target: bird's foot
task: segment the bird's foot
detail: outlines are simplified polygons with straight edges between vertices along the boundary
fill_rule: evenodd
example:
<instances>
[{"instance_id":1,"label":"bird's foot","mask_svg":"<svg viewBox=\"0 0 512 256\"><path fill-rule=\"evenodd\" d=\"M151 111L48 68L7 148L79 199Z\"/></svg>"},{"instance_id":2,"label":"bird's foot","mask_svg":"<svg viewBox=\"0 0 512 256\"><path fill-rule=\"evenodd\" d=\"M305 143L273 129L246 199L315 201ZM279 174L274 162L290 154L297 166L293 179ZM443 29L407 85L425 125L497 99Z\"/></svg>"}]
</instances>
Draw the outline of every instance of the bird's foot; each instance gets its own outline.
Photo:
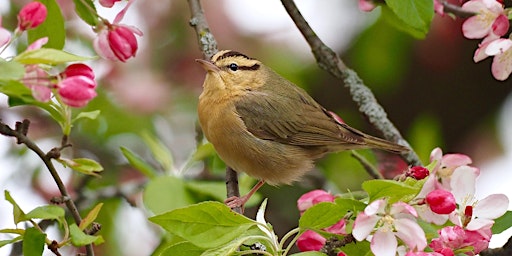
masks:
<instances>
[{"instance_id":1,"label":"bird's foot","mask_svg":"<svg viewBox=\"0 0 512 256\"><path fill-rule=\"evenodd\" d=\"M243 214L244 210L244 206L247 201L248 201L249 197L248 198L247 196L248 195L240 197L234 196L227 198L224 202L228 207L232 209L237 208L241 208L241 211Z\"/></svg>"}]
</instances>

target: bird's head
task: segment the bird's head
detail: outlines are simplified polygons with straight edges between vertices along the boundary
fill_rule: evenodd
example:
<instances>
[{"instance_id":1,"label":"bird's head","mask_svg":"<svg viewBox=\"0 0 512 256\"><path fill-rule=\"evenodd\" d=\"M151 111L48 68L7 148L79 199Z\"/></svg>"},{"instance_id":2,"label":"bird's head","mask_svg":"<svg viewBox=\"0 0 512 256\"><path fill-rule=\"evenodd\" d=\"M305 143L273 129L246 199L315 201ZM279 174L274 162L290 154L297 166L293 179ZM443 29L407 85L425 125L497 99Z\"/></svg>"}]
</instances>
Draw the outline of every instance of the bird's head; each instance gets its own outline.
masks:
<instances>
[{"instance_id":1,"label":"bird's head","mask_svg":"<svg viewBox=\"0 0 512 256\"><path fill-rule=\"evenodd\" d=\"M239 52L230 50L222 50L215 54L210 61L199 59L195 60L208 72L205 81L204 88L210 87L217 89L227 89L250 90L261 86L266 78L264 66L260 61L249 57Z\"/></svg>"}]
</instances>

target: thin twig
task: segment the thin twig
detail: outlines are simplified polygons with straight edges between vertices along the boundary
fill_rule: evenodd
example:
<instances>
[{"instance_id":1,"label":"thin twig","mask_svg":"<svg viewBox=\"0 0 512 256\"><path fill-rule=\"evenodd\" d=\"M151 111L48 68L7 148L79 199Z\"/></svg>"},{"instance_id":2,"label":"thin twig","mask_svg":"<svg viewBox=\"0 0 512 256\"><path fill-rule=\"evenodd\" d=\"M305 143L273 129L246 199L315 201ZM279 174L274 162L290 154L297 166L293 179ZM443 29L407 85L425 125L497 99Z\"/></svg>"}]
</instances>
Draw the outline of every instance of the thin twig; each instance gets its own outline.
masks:
<instances>
[{"instance_id":1,"label":"thin twig","mask_svg":"<svg viewBox=\"0 0 512 256\"><path fill-rule=\"evenodd\" d=\"M421 165L419 158L391 121L387 118L387 114L379 103L378 103L370 89L364 85L362 81L358 76L356 72L347 67L337 54L320 40L320 39L312 29L297 8L293 0L281 0L284 7L310 46L313 54L320 68L324 69L330 73L335 77L343 81L346 88L348 88L352 96L353 101L359 106L359 110L377 130L379 130L386 139L408 147L412 150L402 154L402 155L410 165Z\"/></svg>"},{"instance_id":2,"label":"thin twig","mask_svg":"<svg viewBox=\"0 0 512 256\"><path fill-rule=\"evenodd\" d=\"M16 122L15 129L11 129L8 125L0 121L0 134L7 136L14 137L17 139L17 144L24 144L31 150L38 155L45 165L49 171L57 186L61 194L64 199L66 206L70 212L76 224L79 225L82 219L78 210L73 200L72 201L67 190L56 169L51 160L53 158L58 158L60 154L59 150L54 148L47 153L45 153L31 140L26 136L27 134L30 123L26 118L23 122ZM93 256L94 252L91 244L86 245L87 256Z\"/></svg>"},{"instance_id":3,"label":"thin twig","mask_svg":"<svg viewBox=\"0 0 512 256\"><path fill-rule=\"evenodd\" d=\"M192 17L190 21L190 25L195 29L200 49L203 54L204 58L209 60L218 50L217 47L217 43L212 33L210 33L209 27L199 0L188 0L189 6L191 13ZM226 172L226 184L227 196L228 198L233 196L240 197L238 182L238 176L236 171L229 167L227 167ZM236 213L242 213L242 207L238 207L233 209Z\"/></svg>"},{"instance_id":4,"label":"thin twig","mask_svg":"<svg viewBox=\"0 0 512 256\"><path fill-rule=\"evenodd\" d=\"M453 14L458 17L463 18L467 18L476 15L476 13L464 10L461 6L456 5L452 4L447 1L441 1L441 3L443 6L443 12L445 13L449 13Z\"/></svg>"}]
</instances>

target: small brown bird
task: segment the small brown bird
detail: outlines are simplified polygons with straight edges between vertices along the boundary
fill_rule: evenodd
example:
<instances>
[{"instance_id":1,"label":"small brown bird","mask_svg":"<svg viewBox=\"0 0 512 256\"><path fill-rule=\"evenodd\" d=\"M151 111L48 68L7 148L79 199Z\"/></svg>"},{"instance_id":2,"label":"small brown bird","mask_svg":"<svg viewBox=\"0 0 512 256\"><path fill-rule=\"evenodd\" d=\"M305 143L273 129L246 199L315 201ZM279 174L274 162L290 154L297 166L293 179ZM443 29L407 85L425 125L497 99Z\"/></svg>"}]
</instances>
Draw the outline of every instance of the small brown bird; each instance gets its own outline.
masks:
<instances>
[{"instance_id":1,"label":"small brown bird","mask_svg":"<svg viewBox=\"0 0 512 256\"><path fill-rule=\"evenodd\" d=\"M406 147L365 134L341 122L318 103L302 89L279 75L259 61L236 51L224 50L214 55L210 61L196 59L207 72L203 87L203 91L199 98L198 111L200 125L206 137L213 145L221 159L236 171L241 171L260 180L248 194L239 198L235 197L226 199L226 204L231 208L243 206L254 192L258 190L265 182L271 185L288 184L300 179L307 171L313 168L313 161L330 152L368 148L375 148L397 153L407 151Z\"/></svg>"}]
</instances>

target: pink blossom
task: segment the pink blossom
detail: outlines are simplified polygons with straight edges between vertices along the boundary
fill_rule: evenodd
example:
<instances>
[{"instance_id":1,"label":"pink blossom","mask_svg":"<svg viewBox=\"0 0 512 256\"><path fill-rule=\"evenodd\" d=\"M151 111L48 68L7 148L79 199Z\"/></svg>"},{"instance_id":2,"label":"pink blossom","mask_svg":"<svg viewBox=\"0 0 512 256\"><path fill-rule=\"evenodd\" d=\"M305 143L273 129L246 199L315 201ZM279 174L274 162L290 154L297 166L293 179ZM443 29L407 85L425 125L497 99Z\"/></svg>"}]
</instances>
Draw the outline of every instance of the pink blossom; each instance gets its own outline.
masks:
<instances>
[{"instance_id":1,"label":"pink blossom","mask_svg":"<svg viewBox=\"0 0 512 256\"><path fill-rule=\"evenodd\" d=\"M464 249L466 250L472 247L472 250L466 252L467 255L475 255L488 248L489 243L492 233L490 228L484 229L480 231L475 231L465 230L458 226L448 226L443 228L438 231L439 237L432 240L429 246L434 251L446 256L454 255L454 250Z\"/></svg>"},{"instance_id":2,"label":"pink blossom","mask_svg":"<svg viewBox=\"0 0 512 256\"><path fill-rule=\"evenodd\" d=\"M450 220L455 224L469 230L475 231L492 227L494 220L504 214L508 210L509 201L506 195L502 194L496 194L490 195L480 200L476 200L474 196L475 194L476 186L475 186L477 174L467 167L459 167L453 172L451 183L452 191L458 205L458 210L453 212L450 216Z\"/></svg>"},{"instance_id":3,"label":"pink blossom","mask_svg":"<svg viewBox=\"0 0 512 256\"><path fill-rule=\"evenodd\" d=\"M324 229L327 232L340 235L345 235L347 234L346 229L346 223L345 219L342 219L335 224L329 227Z\"/></svg>"},{"instance_id":4,"label":"pink blossom","mask_svg":"<svg viewBox=\"0 0 512 256\"><path fill-rule=\"evenodd\" d=\"M414 205L420 218L430 223L435 223L433 224L441 225L445 223L448 219L448 215L444 214L438 214L432 211L431 207L427 204L423 203L423 204ZM426 201L425 199L428 194L437 189L442 189L442 187L438 181L437 182L437 177L434 172L434 174L429 176L425 182L421 190L416 197L417 200L422 200Z\"/></svg>"},{"instance_id":5,"label":"pink blossom","mask_svg":"<svg viewBox=\"0 0 512 256\"><path fill-rule=\"evenodd\" d=\"M20 11L18 15L18 29L21 31L25 31L25 30L34 28L38 26L43 23L46 18L47 14L47 9L45 5L39 2L34 1L28 4L23 7Z\"/></svg>"},{"instance_id":6,"label":"pink blossom","mask_svg":"<svg viewBox=\"0 0 512 256\"><path fill-rule=\"evenodd\" d=\"M480 46L475 53L476 57L478 54L478 60L484 59L488 56L494 56L493 61L491 67L491 71L496 80L502 81L506 80L512 72L512 52L511 48L512 44L512 40L503 38L501 39L497 39L493 41L487 43Z\"/></svg>"},{"instance_id":7,"label":"pink blossom","mask_svg":"<svg viewBox=\"0 0 512 256\"><path fill-rule=\"evenodd\" d=\"M440 214L448 214L452 212L456 209L456 205L454 196L448 191L442 189L438 189L431 192L426 196L426 200L429 205L431 210L435 213Z\"/></svg>"},{"instance_id":8,"label":"pink blossom","mask_svg":"<svg viewBox=\"0 0 512 256\"><path fill-rule=\"evenodd\" d=\"M314 205L319 203L322 202L334 202L335 196L323 190L314 190L309 192L302 195L297 201L297 207L299 210L302 215L307 209L308 209Z\"/></svg>"},{"instance_id":9,"label":"pink blossom","mask_svg":"<svg viewBox=\"0 0 512 256\"><path fill-rule=\"evenodd\" d=\"M504 26L508 26L508 20L506 21L499 17L504 14L504 6L495 0L470 0L463 5L462 7L465 11L477 13L478 14L469 18L463 23L462 29L463 33L466 38L475 39L483 38L493 33L502 36L503 31L505 31ZM494 23L498 21L498 25Z\"/></svg>"},{"instance_id":10,"label":"pink blossom","mask_svg":"<svg viewBox=\"0 0 512 256\"><path fill-rule=\"evenodd\" d=\"M468 165L472 163L472 159L464 154L447 154L443 155L443 151L439 148L435 148L431 153L430 158L431 162L437 161L436 164L432 171L441 181L442 187L447 190L451 190L450 185L451 175L455 169L461 166L468 166L474 172L479 174L479 169L474 167L470 167Z\"/></svg>"},{"instance_id":11,"label":"pink blossom","mask_svg":"<svg viewBox=\"0 0 512 256\"><path fill-rule=\"evenodd\" d=\"M22 81L24 85L31 89L33 97L38 101L43 102L48 102L51 98L51 88L50 90L51 85L49 76L46 71L42 69L37 65L27 65L25 68L25 73L24 77Z\"/></svg>"},{"instance_id":12,"label":"pink blossom","mask_svg":"<svg viewBox=\"0 0 512 256\"><path fill-rule=\"evenodd\" d=\"M300 251L319 251L324 245L326 241L326 239L322 236L315 232L310 230L308 230L301 234L300 236L297 240L297 247L298 247Z\"/></svg>"},{"instance_id":13,"label":"pink blossom","mask_svg":"<svg viewBox=\"0 0 512 256\"><path fill-rule=\"evenodd\" d=\"M93 43L94 48L100 57L110 60L118 60L125 62L130 58L135 56L138 48L138 44L135 35L142 36L142 32L137 28L130 26L119 24L130 5L133 1L129 1L125 8L117 14L113 24L105 23L101 30L99 32Z\"/></svg>"},{"instance_id":14,"label":"pink blossom","mask_svg":"<svg viewBox=\"0 0 512 256\"><path fill-rule=\"evenodd\" d=\"M395 203L388 208L385 200L381 199L373 202L367 206L363 212L359 213L355 220L352 232L353 236L359 241L366 240L372 233L370 249L377 256L394 256L397 251L397 247L398 243L396 237L400 238L409 249L421 251L427 246L425 234L422 228L417 224L416 220L417 214L414 208L406 203L400 202Z\"/></svg>"},{"instance_id":15,"label":"pink blossom","mask_svg":"<svg viewBox=\"0 0 512 256\"><path fill-rule=\"evenodd\" d=\"M82 107L84 106L97 95L95 91L96 82L88 77L84 76L73 76L63 79L58 85L58 92L61 97L63 102L67 105L74 107Z\"/></svg>"}]
</instances>

